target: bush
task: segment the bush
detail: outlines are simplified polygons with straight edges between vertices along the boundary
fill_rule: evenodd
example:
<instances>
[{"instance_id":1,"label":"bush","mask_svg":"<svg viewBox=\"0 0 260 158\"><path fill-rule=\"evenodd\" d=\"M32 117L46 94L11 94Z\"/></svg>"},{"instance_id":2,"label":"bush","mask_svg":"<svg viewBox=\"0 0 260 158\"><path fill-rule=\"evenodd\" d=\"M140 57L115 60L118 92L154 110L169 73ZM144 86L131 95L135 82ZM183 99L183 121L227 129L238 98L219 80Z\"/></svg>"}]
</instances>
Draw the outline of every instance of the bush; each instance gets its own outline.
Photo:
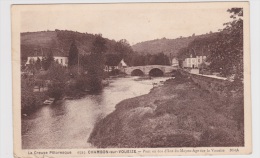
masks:
<instances>
[{"instance_id":1,"label":"bush","mask_svg":"<svg viewBox=\"0 0 260 158\"><path fill-rule=\"evenodd\" d=\"M86 88L87 90L89 85L88 82L89 84L88 78L84 75L80 75L82 76L78 76L74 79L73 79L66 85L65 92L67 96L77 96L82 95L82 92L86 90Z\"/></svg>"},{"instance_id":2,"label":"bush","mask_svg":"<svg viewBox=\"0 0 260 158\"><path fill-rule=\"evenodd\" d=\"M109 71L109 75L113 76L118 75L119 75L120 71L121 70L115 69L113 70L110 72Z\"/></svg>"},{"instance_id":3,"label":"bush","mask_svg":"<svg viewBox=\"0 0 260 158\"><path fill-rule=\"evenodd\" d=\"M61 82L55 82L49 85L48 86L48 93L47 91L48 96L56 99L60 99L63 95L64 94L65 84Z\"/></svg>"},{"instance_id":4,"label":"bush","mask_svg":"<svg viewBox=\"0 0 260 158\"><path fill-rule=\"evenodd\" d=\"M103 87L102 84L102 79L99 78L101 77L94 76L92 77L90 77L89 80L89 90L94 93L101 91Z\"/></svg>"},{"instance_id":5,"label":"bush","mask_svg":"<svg viewBox=\"0 0 260 158\"><path fill-rule=\"evenodd\" d=\"M33 92L33 80L31 81L27 79L23 79L22 77L21 92L21 109L22 113L27 113L27 114L33 111L38 107L41 106L43 102L46 98L46 96L44 92Z\"/></svg>"}]
</instances>

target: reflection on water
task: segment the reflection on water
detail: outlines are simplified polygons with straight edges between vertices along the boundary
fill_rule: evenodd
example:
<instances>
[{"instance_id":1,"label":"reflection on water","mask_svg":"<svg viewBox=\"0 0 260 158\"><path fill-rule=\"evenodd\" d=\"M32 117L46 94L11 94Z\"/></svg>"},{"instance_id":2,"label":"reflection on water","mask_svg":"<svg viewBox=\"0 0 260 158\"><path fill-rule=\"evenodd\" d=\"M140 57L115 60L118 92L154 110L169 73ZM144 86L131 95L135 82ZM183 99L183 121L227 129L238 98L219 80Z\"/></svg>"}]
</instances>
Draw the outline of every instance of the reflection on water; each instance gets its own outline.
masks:
<instances>
[{"instance_id":1,"label":"reflection on water","mask_svg":"<svg viewBox=\"0 0 260 158\"><path fill-rule=\"evenodd\" d=\"M105 88L101 94L95 95L89 95L81 99L73 100L66 100L56 104L47 106L44 106L33 114L27 117L22 119L22 147L25 149L36 149L43 148L41 149L53 148L57 149L62 148L91 148L92 146L87 141L90 134L96 122L103 118L114 110L116 104L125 99L149 93L150 89L153 87L152 83L166 80L167 78L155 78L151 80L135 80L139 77L133 77L129 78L120 78L112 80L109 86Z\"/></svg>"}]
</instances>

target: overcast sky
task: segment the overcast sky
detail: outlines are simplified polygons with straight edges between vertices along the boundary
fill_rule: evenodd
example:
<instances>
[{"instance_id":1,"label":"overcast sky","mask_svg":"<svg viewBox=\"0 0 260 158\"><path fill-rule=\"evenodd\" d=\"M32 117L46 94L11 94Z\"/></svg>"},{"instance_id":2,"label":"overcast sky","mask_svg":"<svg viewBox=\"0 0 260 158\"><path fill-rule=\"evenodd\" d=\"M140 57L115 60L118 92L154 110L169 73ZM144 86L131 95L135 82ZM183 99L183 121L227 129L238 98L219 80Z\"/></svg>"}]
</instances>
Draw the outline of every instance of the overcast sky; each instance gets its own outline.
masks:
<instances>
[{"instance_id":1,"label":"overcast sky","mask_svg":"<svg viewBox=\"0 0 260 158\"><path fill-rule=\"evenodd\" d=\"M104 37L117 40L124 39L128 40L131 45L140 42L165 37L171 39L183 36L189 36L195 33L196 35L208 33L210 31L215 32L223 28L223 23L230 21L229 14L227 10L231 5L222 5L227 3L218 4L210 3L210 5L205 3L195 3L191 4L177 3L168 3L160 4L155 3L151 4L106 4L70 5L51 5L37 6L31 5L26 7L21 15L21 32L31 32L47 30L53 30L57 29L64 30L71 30L85 33L85 32L94 34L101 33Z\"/></svg>"}]
</instances>

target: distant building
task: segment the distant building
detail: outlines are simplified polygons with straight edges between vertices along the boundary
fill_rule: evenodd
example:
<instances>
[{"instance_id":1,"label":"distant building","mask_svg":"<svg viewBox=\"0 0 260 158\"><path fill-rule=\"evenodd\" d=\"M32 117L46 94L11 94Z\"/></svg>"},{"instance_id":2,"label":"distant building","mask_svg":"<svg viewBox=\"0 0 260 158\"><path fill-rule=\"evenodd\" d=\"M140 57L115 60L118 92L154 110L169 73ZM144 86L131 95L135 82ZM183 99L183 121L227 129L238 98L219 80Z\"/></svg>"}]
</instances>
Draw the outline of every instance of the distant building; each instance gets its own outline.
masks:
<instances>
[{"instance_id":1,"label":"distant building","mask_svg":"<svg viewBox=\"0 0 260 158\"><path fill-rule=\"evenodd\" d=\"M122 59L118 65L118 69L123 69L127 67L128 67L128 66L123 59Z\"/></svg>"},{"instance_id":2,"label":"distant building","mask_svg":"<svg viewBox=\"0 0 260 158\"><path fill-rule=\"evenodd\" d=\"M207 56L195 56L194 54L190 54L190 57L186 58L185 59L183 62L183 67L186 68L199 68L200 64L205 63L206 57Z\"/></svg>"},{"instance_id":3,"label":"distant building","mask_svg":"<svg viewBox=\"0 0 260 158\"><path fill-rule=\"evenodd\" d=\"M174 67L178 67L179 65L179 60L178 62L177 58L173 58L171 62L171 65Z\"/></svg>"},{"instance_id":4,"label":"distant building","mask_svg":"<svg viewBox=\"0 0 260 158\"><path fill-rule=\"evenodd\" d=\"M104 71L109 72L110 72L117 66L113 66L105 65Z\"/></svg>"},{"instance_id":5,"label":"distant building","mask_svg":"<svg viewBox=\"0 0 260 158\"><path fill-rule=\"evenodd\" d=\"M113 70L119 70L123 72L124 72L124 68L128 67L128 66L123 59L120 61L120 62L115 65L105 65L105 67L104 71L109 72L111 72Z\"/></svg>"},{"instance_id":6,"label":"distant building","mask_svg":"<svg viewBox=\"0 0 260 158\"><path fill-rule=\"evenodd\" d=\"M27 60L25 65L34 64L39 58L41 62L45 56L46 58L48 55L48 53L52 52L53 54L54 61L55 61L63 66L67 67L68 65L68 56L64 55L64 52L57 49L50 49L42 48L39 50L35 49L33 55L27 57Z\"/></svg>"}]
</instances>

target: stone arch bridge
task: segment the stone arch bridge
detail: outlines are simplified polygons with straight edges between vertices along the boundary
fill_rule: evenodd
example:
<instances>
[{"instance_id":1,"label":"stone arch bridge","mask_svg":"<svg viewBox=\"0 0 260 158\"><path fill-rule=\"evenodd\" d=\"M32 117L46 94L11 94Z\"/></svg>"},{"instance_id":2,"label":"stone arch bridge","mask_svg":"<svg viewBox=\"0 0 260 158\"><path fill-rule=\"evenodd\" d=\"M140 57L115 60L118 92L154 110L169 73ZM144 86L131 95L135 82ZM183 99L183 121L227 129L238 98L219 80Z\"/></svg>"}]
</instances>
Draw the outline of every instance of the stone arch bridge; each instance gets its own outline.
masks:
<instances>
[{"instance_id":1,"label":"stone arch bridge","mask_svg":"<svg viewBox=\"0 0 260 158\"><path fill-rule=\"evenodd\" d=\"M151 72L156 71L161 71L163 75L169 73L170 73L174 70L177 70L177 68L172 66L158 65L148 65L144 66L134 66L125 68L124 71L127 75L133 75L134 72L138 72L143 74L141 75L150 75Z\"/></svg>"}]
</instances>

